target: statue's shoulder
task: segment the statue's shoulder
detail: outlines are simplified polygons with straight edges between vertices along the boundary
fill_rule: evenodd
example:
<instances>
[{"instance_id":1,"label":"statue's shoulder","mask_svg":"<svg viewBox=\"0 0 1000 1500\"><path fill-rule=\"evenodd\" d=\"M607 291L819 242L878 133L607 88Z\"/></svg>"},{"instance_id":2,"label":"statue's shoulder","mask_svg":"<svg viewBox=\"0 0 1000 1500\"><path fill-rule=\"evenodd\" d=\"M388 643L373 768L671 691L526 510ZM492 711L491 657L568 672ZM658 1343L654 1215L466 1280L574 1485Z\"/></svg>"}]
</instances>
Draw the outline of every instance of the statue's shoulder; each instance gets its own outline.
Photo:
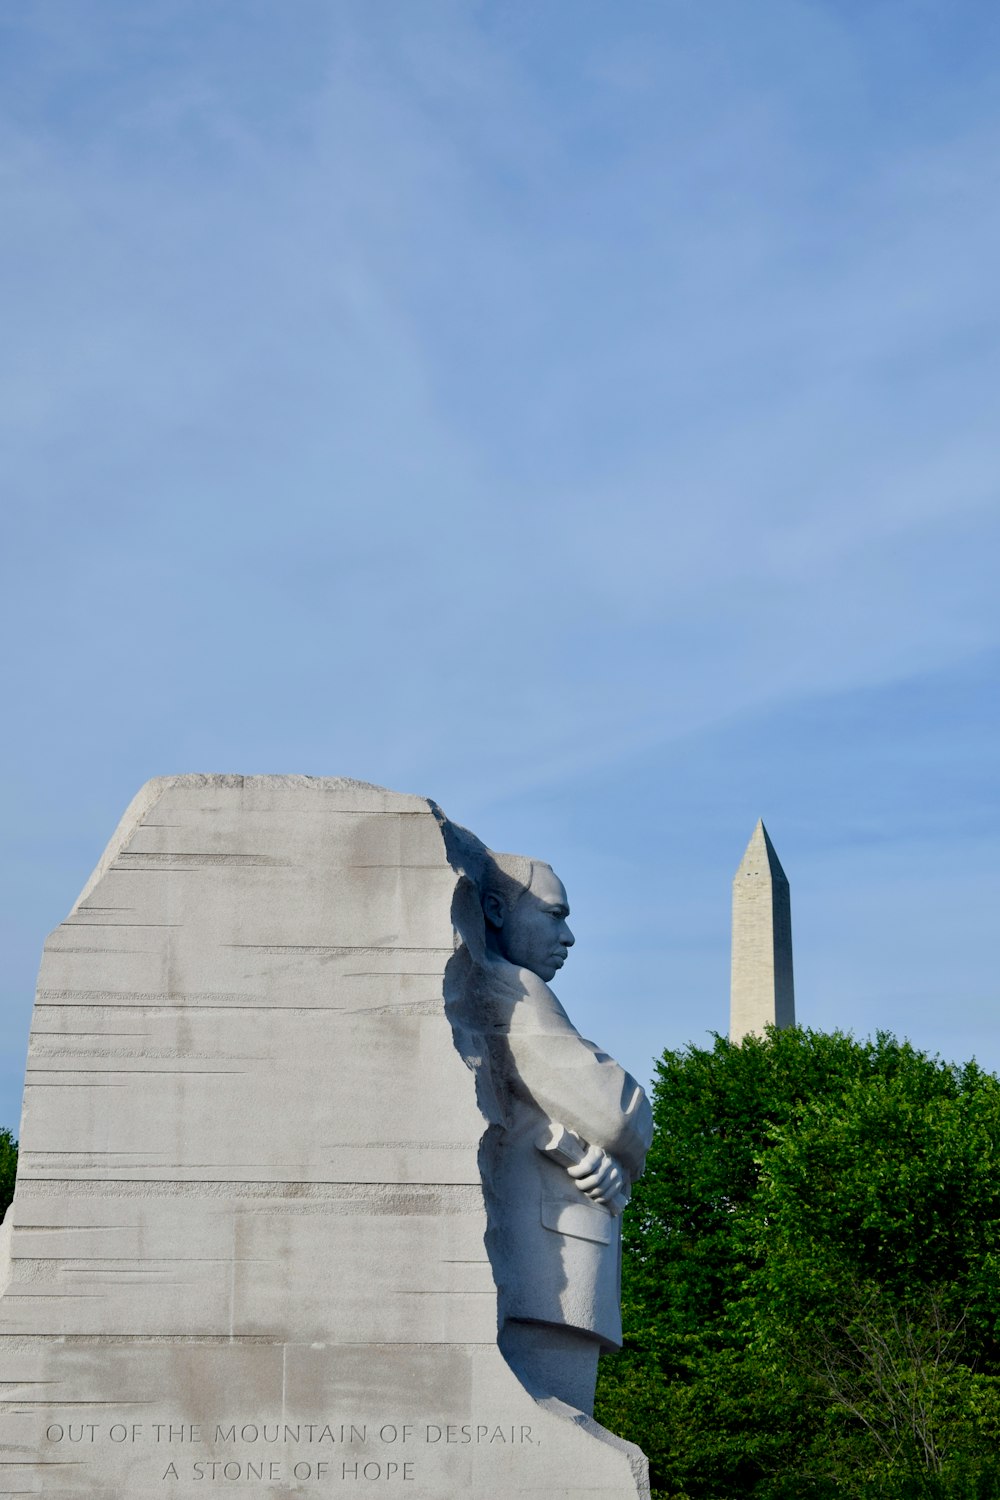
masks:
<instances>
[{"instance_id":1,"label":"statue's shoulder","mask_svg":"<svg viewBox=\"0 0 1000 1500\"><path fill-rule=\"evenodd\" d=\"M509 1005L509 1023L511 1031L564 1031L573 1027L557 996L547 983L531 970L498 958L499 971L497 977Z\"/></svg>"}]
</instances>

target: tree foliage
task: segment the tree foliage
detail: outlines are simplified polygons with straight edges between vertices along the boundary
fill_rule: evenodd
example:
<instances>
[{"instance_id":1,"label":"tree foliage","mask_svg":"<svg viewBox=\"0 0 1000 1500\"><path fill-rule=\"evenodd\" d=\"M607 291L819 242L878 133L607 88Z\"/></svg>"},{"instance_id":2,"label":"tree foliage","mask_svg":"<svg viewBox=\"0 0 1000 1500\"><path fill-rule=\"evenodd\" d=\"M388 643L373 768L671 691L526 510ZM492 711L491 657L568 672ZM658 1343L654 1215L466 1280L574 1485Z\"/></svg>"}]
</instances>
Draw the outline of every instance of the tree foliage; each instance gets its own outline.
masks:
<instances>
[{"instance_id":1,"label":"tree foliage","mask_svg":"<svg viewBox=\"0 0 1000 1500\"><path fill-rule=\"evenodd\" d=\"M0 1128L0 1221L13 1198L18 1150L18 1144L9 1130L5 1128Z\"/></svg>"},{"instance_id":2,"label":"tree foliage","mask_svg":"<svg viewBox=\"0 0 1000 1500\"><path fill-rule=\"evenodd\" d=\"M951 1067L883 1034L869 1042L793 1029L734 1045L719 1037L712 1048L667 1052L658 1064L653 1096L657 1132L647 1168L625 1220L623 1255L624 1351L602 1361L597 1414L606 1425L638 1442L650 1457L654 1492L678 1500L828 1500L863 1497L966 1500L1000 1494L1000 1159L1000 1080L975 1066Z\"/></svg>"}]
</instances>

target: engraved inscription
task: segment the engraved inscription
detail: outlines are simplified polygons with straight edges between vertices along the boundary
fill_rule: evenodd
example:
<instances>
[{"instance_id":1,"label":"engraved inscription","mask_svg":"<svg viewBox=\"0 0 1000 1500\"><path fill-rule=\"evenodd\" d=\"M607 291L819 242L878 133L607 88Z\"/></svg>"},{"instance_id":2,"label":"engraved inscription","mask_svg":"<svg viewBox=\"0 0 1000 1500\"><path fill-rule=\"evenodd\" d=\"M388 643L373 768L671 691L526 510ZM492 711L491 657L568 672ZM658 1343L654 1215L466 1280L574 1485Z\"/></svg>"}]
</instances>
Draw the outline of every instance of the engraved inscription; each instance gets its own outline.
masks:
<instances>
[{"instance_id":1,"label":"engraved inscription","mask_svg":"<svg viewBox=\"0 0 1000 1500\"><path fill-rule=\"evenodd\" d=\"M267 1483L338 1481L346 1483L411 1482L418 1477L417 1459L384 1454L385 1448L433 1451L468 1446L492 1448L537 1447L540 1443L529 1424L419 1422L281 1422L263 1420L196 1422L157 1421L100 1423L67 1421L49 1423L45 1431L46 1444L90 1448L106 1443L154 1449L202 1449L205 1456L175 1454L157 1467L160 1482L222 1483L254 1480ZM356 1450L349 1457L302 1455L303 1448ZM280 1458L259 1454L263 1445L281 1450ZM251 1455L238 1450L249 1447L258 1450Z\"/></svg>"}]
</instances>

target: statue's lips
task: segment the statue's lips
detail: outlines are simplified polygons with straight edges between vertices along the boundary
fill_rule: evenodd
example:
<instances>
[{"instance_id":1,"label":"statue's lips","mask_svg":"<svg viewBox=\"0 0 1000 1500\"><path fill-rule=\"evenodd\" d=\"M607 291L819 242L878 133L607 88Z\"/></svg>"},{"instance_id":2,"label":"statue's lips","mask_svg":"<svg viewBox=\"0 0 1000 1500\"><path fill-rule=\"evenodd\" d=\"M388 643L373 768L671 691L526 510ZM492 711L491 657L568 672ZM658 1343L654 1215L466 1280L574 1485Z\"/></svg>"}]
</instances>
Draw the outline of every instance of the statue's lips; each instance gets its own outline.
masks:
<instances>
[{"instance_id":1,"label":"statue's lips","mask_svg":"<svg viewBox=\"0 0 1000 1500\"><path fill-rule=\"evenodd\" d=\"M563 966L568 955L568 950L561 950L551 955L551 960L559 969Z\"/></svg>"}]
</instances>

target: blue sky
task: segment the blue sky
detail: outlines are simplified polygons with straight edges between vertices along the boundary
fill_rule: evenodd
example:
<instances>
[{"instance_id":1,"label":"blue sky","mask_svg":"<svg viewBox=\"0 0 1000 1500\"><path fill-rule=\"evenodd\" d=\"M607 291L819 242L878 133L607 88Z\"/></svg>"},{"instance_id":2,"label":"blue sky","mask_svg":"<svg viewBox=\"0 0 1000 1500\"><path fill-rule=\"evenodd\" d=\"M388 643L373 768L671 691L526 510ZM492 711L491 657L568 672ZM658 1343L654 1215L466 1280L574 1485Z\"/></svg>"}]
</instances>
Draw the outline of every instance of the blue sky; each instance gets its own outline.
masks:
<instances>
[{"instance_id":1,"label":"blue sky","mask_svg":"<svg viewBox=\"0 0 1000 1500\"><path fill-rule=\"evenodd\" d=\"M727 1028L729 883L757 816L763 815L792 883L798 1014L807 1025L893 1030L934 1051L1000 1068L1000 995L996 971L1000 478L1000 7L960 0L628 0L546 0L514 7L497 0L147 0L0 7L0 418L4 456L4 681L1 1121L16 1126L34 979L43 938L71 905L128 800L149 775L207 770L344 774L430 795L494 846L552 859L569 886L578 943L559 990L579 1025L644 1076L655 1053Z\"/></svg>"}]
</instances>

